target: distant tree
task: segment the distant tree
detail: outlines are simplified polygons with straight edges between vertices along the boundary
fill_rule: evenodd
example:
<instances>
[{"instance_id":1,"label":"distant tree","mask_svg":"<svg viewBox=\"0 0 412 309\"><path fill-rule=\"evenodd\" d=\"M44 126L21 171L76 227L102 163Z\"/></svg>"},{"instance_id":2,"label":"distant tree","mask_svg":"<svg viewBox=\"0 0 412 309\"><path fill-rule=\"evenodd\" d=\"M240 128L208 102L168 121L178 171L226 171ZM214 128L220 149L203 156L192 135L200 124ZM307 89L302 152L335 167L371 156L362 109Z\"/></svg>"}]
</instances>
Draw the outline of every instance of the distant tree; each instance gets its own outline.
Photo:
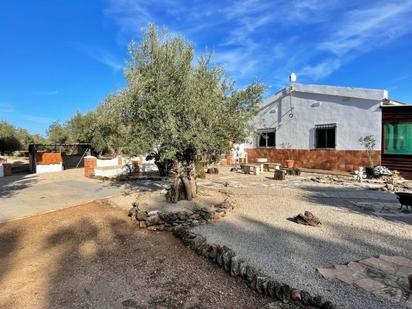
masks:
<instances>
[{"instance_id":1,"label":"distant tree","mask_svg":"<svg viewBox=\"0 0 412 309\"><path fill-rule=\"evenodd\" d=\"M69 133L67 129L64 125L62 125L57 121L56 121L51 124L47 130L47 138L50 143L68 143L70 142L70 138Z\"/></svg>"},{"instance_id":2,"label":"distant tree","mask_svg":"<svg viewBox=\"0 0 412 309\"><path fill-rule=\"evenodd\" d=\"M122 116L122 106L120 102L121 96L115 95L111 95L103 102L99 106L96 111L95 131L92 140L92 145L94 150L101 153L109 153L113 155L126 154L131 154L132 149L137 151L138 147L133 147L134 141L130 132L130 126L126 124Z\"/></svg>"},{"instance_id":3,"label":"distant tree","mask_svg":"<svg viewBox=\"0 0 412 309\"><path fill-rule=\"evenodd\" d=\"M175 162L173 170L176 178L167 195L169 201L176 202L180 199L191 199L196 196L195 165L196 154L206 154L218 157L227 151L229 142L243 142L248 133L250 119L257 111L257 105L265 88L260 83L254 83L242 90L237 90L232 82L225 78L224 69L211 64L211 55L201 57L195 65L193 45L180 36L170 37L165 30L159 35L156 26L151 24L143 34L143 41L138 45L131 43L130 48L130 62L126 71L127 87L116 96L116 101L121 107L122 120L131 128L126 133L135 141L132 146L144 152L153 154L158 163L166 160Z\"/></svg>"},{"instance_id":4,"label":"distant tree","mask_svg":"<svg viewBox=\"0 0 412 309\"><path fill-rule=\"evenodd\" d=\"M0 154L4 155L12 153L14 151L22 149L22 145L16 134L17 130L14 126L5 121L0 121Z\"/></svg>"},{"instance_id":5,"label":"distant tree","mask_svg":"<svg viewBox=\"0 0 412 309\"><path fill-rule=\"evenodd\" d=\"M70 118L65 124L64 126L68 135L68 140L75 143L91 143L96 130L96 121L97 121L95 112L89 112L82 115L78 110L75 115Z\"/></svg>"}]
</instances>

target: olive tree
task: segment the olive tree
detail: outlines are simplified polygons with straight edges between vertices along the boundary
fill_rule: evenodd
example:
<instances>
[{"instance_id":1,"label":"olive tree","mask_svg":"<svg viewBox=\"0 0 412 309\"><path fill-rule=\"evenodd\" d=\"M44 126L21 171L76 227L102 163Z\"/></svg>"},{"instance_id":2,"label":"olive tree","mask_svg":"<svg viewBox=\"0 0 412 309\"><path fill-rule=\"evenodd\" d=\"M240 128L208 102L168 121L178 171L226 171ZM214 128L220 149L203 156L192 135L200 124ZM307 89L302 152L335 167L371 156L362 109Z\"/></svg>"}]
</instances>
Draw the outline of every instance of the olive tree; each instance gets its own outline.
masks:
<instances>
[{"instance_id":1,"label":"olive tree","mask_svg":"<svg viewBox=\"0 0 412 309\"><path fill-rule=\"evenodd\" d=\"M190 43L179 35L170 36L165 29L160 34L155 25L150 24L144 33L140 44L132 43L129 48L130 60L125 72L127 87L118 93L116 99L121 107L122 118L130 129L128 133L134 138L134 147L151 154L160 162L173 162L172 173L176 176L167 196L170 202L176 202L181 199L191 199L196 196L195 161L197 154L207 154L217 157L227 151L229 142L243 142L248 133L250 118L255 114L265 87L256 82L241 90L236 89L234 83L227 79L223 69L212 64L210 55L201 56L195 61L194 49Z\"/></svg>"}]
</instances>

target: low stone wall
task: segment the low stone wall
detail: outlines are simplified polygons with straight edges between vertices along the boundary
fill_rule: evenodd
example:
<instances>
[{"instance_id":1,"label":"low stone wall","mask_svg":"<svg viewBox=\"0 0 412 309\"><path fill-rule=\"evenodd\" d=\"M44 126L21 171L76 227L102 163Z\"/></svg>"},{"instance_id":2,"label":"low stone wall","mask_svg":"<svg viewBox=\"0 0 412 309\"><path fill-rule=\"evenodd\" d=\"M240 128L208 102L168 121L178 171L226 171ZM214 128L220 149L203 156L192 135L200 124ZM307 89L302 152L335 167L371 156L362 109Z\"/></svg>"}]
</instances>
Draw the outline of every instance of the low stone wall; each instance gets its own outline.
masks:
<instances>
[{"instance_id":1,"label":"low stone wall","mask_svg":"<svg viewBox=\"0 0 412 309\"><path fill-rule=\"evenodd\" d=\"M281 283L271 278L247 263L242 259L230 248L216 244L208 244L206 238L189 230L191 227L217 220L222 218L235 208L235 203L228 195L222 203L208 207L195 207L191 210L184 210L171 212L151 211L140 209L138 203L133 203L133 207L129 210L129 216L138 223L139 227L154 231L170 231L186 245L200 255L215 263L233 276L238 276L245 280L248 286L259 293L272 297L285 303L293 303L299 305L315 307L325 309L332 309L336 307L330 302L325 300L320 296L313 296L308 292L295 289L286 284Z\"/></svg>"},{"instance_id":2,"label":"low stone wall","mask_svg":"<svg viewBox=\"0 0 412 309\"><path fill-rule=\"evenodd\" d=\"M129 212L129 216L138 223L140 228L146 228L150 230L163 230L172 231L177 228L184 227L191 227L217 220L225 216L230 211L234 209L234 203L230 197L226 197L222 203L208 207L202 207L196 206L190 210L183 210L171 212L163 212L155 210L151 211L142 210L137 203L134 203L132 208Z\"/></svg>"},{"instance_id":3,"label":"low stone wall","mask_svg":"<svg viewBox=\"0 0 412 309\"><path fill-rule=\"evenodd\" d=\"M348 150L320 149L293 149L289 150L285 149L265 148L249 148L244 150L247 151L249 163L256 163L257 158L267 158L268 162L285 164L285 161L289 159L289 153L295 162L295 166L300 168L317 169L343 171L352 172L362 166L368 166L368 157L365 151ZM379 165L381 160L380 155L380 151L375 151L374 156L374 161L375 165Z\"/></svg>"},{"instance_id":4,"label":"low stone wall","mask_svg":"<svg viewBox=\"0 0 412 309\"><path fill-rule=\"evenodd\" d=\"M325 309L331 309L336 307L330 301L326 301L320 296L312 296L308 292L295 289L286 284L281 283L273 279L256 269L241 258L231 249L226 246L221 246L217 244L209 244L205 237L194 233L181 226L174 229L173 233L177 238L181 239L184 244L193 250L198 254L206 258L221 267L235 277L237 276L242 278L250 288L261 294L274 298L285 303L294 303L299 305L315 307Z\"/></svg>"}]
</instances>

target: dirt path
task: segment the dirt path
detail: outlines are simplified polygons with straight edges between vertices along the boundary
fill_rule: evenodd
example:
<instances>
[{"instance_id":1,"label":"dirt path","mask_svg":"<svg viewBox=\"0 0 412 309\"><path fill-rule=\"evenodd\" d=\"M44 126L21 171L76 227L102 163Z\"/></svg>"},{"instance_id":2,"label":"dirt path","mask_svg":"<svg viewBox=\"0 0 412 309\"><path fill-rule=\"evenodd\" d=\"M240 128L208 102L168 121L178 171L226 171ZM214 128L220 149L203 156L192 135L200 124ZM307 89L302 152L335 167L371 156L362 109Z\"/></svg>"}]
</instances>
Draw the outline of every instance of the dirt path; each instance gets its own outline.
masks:
<instances>
[{"instance_id":1,"label":"dirt path","mask_svg":"<svg viewBox=\"0 0 412 309\"><path fill-rule=\"evenodd\" d=\"M258 308L270 301L248 289L243 282L230 277L222 270L208 263L185 247L169 233L140 231L128 218L124 210L95 204L88 204L0 225L0 308L183 308Z\"/></svg>"}]
</instances>

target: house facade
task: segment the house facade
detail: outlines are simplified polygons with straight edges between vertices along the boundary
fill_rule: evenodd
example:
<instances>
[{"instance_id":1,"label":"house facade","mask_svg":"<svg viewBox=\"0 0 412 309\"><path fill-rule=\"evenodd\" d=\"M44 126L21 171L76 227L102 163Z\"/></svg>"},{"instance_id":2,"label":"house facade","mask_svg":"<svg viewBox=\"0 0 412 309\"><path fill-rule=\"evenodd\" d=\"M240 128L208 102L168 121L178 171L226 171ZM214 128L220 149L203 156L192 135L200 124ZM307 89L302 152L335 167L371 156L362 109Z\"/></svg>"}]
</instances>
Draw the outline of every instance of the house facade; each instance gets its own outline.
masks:
<instances>
[{"instance_id":1,"label":"house facade","mask_svg":"<svg viewBox=\"0 0 412 309\"><path fill-rule=\"evenodd\" d=\"M382 108L382 152L381 156L383 165L393 170L399 171L402 176L409 179L412 179L412 106L404 104L395 104L397 105L384 104Z\"/></svg>"},{"instance_id":2,"label":"house facade","mask_svg":"<svg viewBox=\"0 0 412 309\"><path fill-rule=\"evenodd\" d=\"M374 156L375 165L380 164L381 137L382 127L382 103L388 100L388 92L384 90L342 87L293 83L264 101L259 113L252 122L256 131L243 146L250 162L256 162L256 158L266 158L271 162L283 163L288 159L293 159L297 167L317 169L352 171L359 167L368 165L368 158L364 148L360 143L359 139L368 135L373 135L377 141Z\"/></svg>"}]
</instances>

